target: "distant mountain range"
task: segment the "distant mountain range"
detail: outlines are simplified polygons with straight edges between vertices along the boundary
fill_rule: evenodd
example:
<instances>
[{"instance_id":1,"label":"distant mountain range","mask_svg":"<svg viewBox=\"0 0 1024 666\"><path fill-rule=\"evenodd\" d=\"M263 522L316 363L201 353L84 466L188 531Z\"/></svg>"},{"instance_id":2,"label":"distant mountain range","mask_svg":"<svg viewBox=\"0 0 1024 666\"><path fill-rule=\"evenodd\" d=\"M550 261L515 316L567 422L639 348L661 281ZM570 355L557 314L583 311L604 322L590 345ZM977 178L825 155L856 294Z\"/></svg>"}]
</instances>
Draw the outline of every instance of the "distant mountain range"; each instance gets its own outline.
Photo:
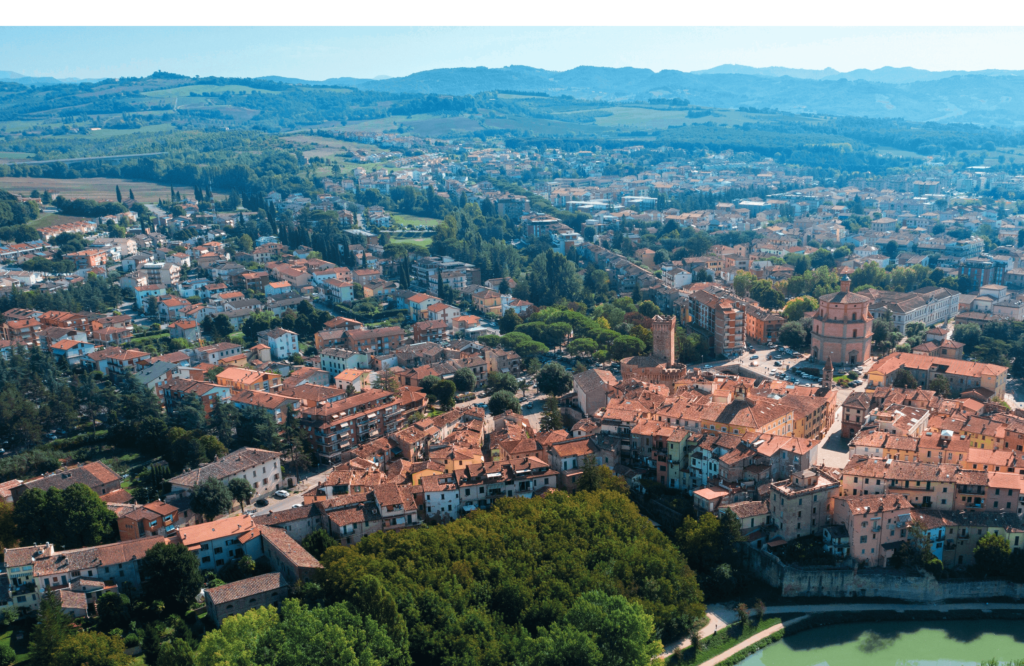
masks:
<instances>
[{"instance_id":1,"label":"distant mountain range","mask_svg":"<svg viewBox=\"0 0 1024 666\"><path fill-rule=\"evenodd\" d=\"M101 79L83 79L73 78L59 79L52 77L28 77L12 71L0 71L0 81L11 81L23 85L32 87L65 84L73 84L87 82L95 82Z\"/></svg>"},{"instance_id":2,"label":"distant mountain range","mask_svg":"<svg viewBox=\"0 0 1024 666\"><path fill-rule=\"evenodd\" d=\"M832 69L808 70L725 65L708 70L692 72L630 68L584 67L558 72L523 66L435 69L383 80L340 78L317 81L271 77L265 78L305 85L337 85L381 92L462 95L498 90L536 92L609 102L646 100L652 98L683 98L695 105L722 108L757 107L797 113L902 118L913 121L959 122L1007 125L1024 124L1024 71L1001 70L932 72L913 68L883 68L842 73Z\"/></svg>"},{"instance_id":3,"label":"distant mountain range","mask_svg":"<svg viewBox=\"0 0 1024 666\"><path fill-rule=\"evenodd\" d=\"M711 69L691 72L695 74L741 74L768 77L779 77L788 76L794 78L816 80L834 80L867 81L900 84L922 81L933 81L958 76L1024 76L1024 72L1013 70L990 70L968 71L956 70L935 72L909 67L896 68L888 66L873 70L859 69L844 73L831 68L820 70L797 69L781 67L768 67L760 68L738 65L722 65Z\"/></svg>"},{"instance_id":4,"label":"distant mountain range","mask_svg":"<svg viewBox=\"0 0 1024 666\"><path fill-rule=\"evenodd\" d=\"M999 70L935 72L907 67L898 68L860 69L845 73L829 68L817 70L776 67L757 68L739 65L723 65L706 70L691 72L634 68L580 67L560 72L523 66L434 69L400 77L379 77L372 79L340 77L319 81L277 76L260 77L267 80L302 86L342 86L371 91L416 94L467 95L496 90L533 92L613 103L679 98L697 106L721 108L756 107L795 113L898 118L914 121L958 122L1024 127L1024 71ZM0 71L0 80L34 86L94 81L98 79L59 79L51 77L26 77L11 71Z\"/></svg>"}]
</instances>

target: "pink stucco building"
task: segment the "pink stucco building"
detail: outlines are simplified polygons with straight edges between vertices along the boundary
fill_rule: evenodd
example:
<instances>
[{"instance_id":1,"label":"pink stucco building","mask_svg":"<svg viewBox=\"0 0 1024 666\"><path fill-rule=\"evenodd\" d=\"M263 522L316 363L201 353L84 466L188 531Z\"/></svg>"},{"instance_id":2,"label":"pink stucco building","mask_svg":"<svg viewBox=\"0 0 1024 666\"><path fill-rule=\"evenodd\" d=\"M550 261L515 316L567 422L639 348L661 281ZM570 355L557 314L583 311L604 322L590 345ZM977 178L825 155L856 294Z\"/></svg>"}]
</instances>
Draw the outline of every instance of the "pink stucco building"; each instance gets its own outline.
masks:
<instances>
[{"instance_id":1,"label":"pink stucco building","mask_svg":"<svg viewBox=\"0 0 1024 666\"><path fill-rule=\"evenodd\" d=\"M912 516L913 506L906 496L894 494L851 497L838 497L834 500L833 523L845 526L849 536L849 555L864 566L885 567L899 543L906 540Z\"/></svg>"},{"instance_id":2,"label":"pink stucco building","mask_svg":"<svg viewBox=\"0 0 1024 666\"><path fill-rule=\"evenodd\" d=\"M819 309L812 318L811 341L811 358L823 362L830 357L835 366L860 364L870 357L873 318L869 311L869 307L872 301L869 297L850 292L850 278L844 275L840 283L841 291L836 293L823 296L819 302Z\"/></svg>"}]
</instances>

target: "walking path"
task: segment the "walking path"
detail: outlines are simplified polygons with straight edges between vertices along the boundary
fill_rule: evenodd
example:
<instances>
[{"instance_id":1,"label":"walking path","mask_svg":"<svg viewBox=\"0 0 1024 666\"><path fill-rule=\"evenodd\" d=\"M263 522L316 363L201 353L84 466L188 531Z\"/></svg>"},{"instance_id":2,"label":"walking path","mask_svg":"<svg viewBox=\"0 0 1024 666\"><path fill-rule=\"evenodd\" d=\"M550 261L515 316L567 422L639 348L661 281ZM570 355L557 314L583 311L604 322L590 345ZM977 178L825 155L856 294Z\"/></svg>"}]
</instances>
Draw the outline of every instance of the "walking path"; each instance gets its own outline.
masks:
<instances>
[{"instance_id":1,"label":"walking path","mask_svg":"<svg viewBox=\"0 0 1024 666\"><path fill-rule=\"evenodd\" d=\"M911 611L923 610L928 611L945 612L957 610L978 610L983 612L995 610L1024 610L1024 603L997 603L969 602L967 603L933 603L903 604L885 603L789 605L766 606L765 617L782 614L801 613L801 616L773 626L752 636L719 655L701 664L701 666L712 666L752 644L769 636L785 627L805 619L813 614L830 612ZM708 625L701 630L701 638L707 638L719 630L738 620L738 615L733 609L720 605L711 605L707 611ZM655 658L666 659L678 649L687 649L690 645L690 639L684 638L665 646L665 650Z\"/></svg>"},{"instance_id":2,"label":"walking path","mask_svg":"<svg viewBox=\"0 0 1024 666\"><path fill-rule=\"evenodd\" d=\"M733 610L724 606L718 605L710 605L707 610L706 616L708 620L708 624L700 632L701 638L706 638L712 635L719 630L738 620L738 614ZM690 646L690 642L689 638L683 638L665 646L664 652L655 658L666 659L677 649L686 649Z\"/></svg>"},{"instance_id":3,"label":"walking path","mask_svg":"<svg viewBox=\"0 0 1024 666\"><path fill-rule=\"evenodd\" d=\"M807 619L810 615L804 615L779 624L774 625L754 635L711 659L701 663L700 666L714 666L752 645L780 631L785 627Z\"/></svg>"}]
</instances>

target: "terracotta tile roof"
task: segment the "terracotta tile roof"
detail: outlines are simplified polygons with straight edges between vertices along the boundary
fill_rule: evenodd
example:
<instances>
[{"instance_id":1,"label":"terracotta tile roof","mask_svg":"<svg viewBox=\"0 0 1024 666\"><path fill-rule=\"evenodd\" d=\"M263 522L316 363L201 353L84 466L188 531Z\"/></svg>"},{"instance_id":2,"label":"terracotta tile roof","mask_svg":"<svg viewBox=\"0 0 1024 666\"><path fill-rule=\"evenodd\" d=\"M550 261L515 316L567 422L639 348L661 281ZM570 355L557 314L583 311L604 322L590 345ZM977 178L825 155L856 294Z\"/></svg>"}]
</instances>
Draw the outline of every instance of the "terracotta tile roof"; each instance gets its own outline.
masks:
<instances>
[{"instance_id":1,"label":"terracotta tile roof","mask_svg":"<svg viewBox=\"0 0 1024 666\"><path fill-rule=\"evenodd\" d=\"M286 596L289 585L281 572L274 572L240 580L213 588L207 588L206 592L214 604L218 605L247 598L252 596L277 590L282 590L282 599Z\"/></svg>"},{"instance_id":2,"label":"terracotta tile roof","mask_svg":"<svg viewBox=\"0 0 1024 666\"><path fill-rule=\"evenodd\" d=\"M596 450L592 446L588 438L582 438L578 440L561 444L556 444L551 447L555 454L562 458L573 456L587 455Z\"/></svg>"},{"instance_id":3,"label":"terracotta tile roof","mask_svg":"<svg viewBox=\"0 0 1024 666\"><path fill-rule=\"evenodd\" d=\"M273 527L266 526L261 528L261 534L265 541L269 541L293 565L300 568L321 568L320 562L310 554L284 530Z\"/></svg>"},{"instance_id":4,"label":"terracotta tile roof","mask_svg":"<svg viewBox=\"0 0 1024 666\"><path fill-rule=\"evenodd\" d=\"M76 483L81 483L90 487L95 487L114 482L119 482L120 477L102 462L92 462L79 467L65 468L48 475L24 483L30 489L34 488L45 491L51 488L62 490Z\"/></svg>"},{"instance_id":5,"label":"terracotta tile roof","mask_svg":"<svg viewBox=\"0 0 1024 666\"><path fill-rule=\"evenodd\" d=\"M749 518L763 515L767 515L769 511L767 502L763 501L745 501L721 506L720 509L727 509L731 511L740 519Z\"/></svg>"},{"instance_id":6,"label":"terracotta tile roof","mask_svg":"<svg viewBox=\"0 0 1024 666\"><path fill-rule=\"evenodd\" d=\"M182 486L194 487L199 485L209 478L214 478L221 480L235 475L243 470L280 458L280 453L271 451L246 447L227 454L223 459L183 473L168 480L170 483Z\"/></svg>"},{"instance_id":7,"label":"terracotta tile roof","mask_svg":"<svg viewBox=\"0 0 1024 666\"><path fill-rule=\"evenodd\" d=\"M259 525L266 526L274 526L298 520L306 519L319 516L319 510L313 505L303 505L302 507L286 509L279 511L272 511L266 514L253 516L253 522Z\"/></svg>"},{"instance_id":8,"label":"terracotta tile roof","mask_svg":"<svg viewBox=\"0 0 1024 666\"><path fill-rule=\"evenodd\" d=\"M36 558L34 568L34 575L41 576L93 569L102 566L117 565L144 558L147 551L158 543L166 543L166 538L157 536L87 548L63 551L56 551L52 557ZM36 546L7 550L4 558L8 566L17 566L15 562L21 561L23 566L29 564L33 553L40 549ZM28 556L28 561L24 561L23 554Z\"/></svg>"},{"instance_id":9,"label":"terracotta tile roof","mask_svg":"<svg viewBox=\"0 0 1024 666\"><path fill-rule=\"evenodd\" d=\"M199 544L214 539L236 534L238 535L251 534L258 528L250 516L244 516L228 517L196 525L185 527L180 530L180 537L183 544L191 549L197 548Z\"/></svg>"},{"instance_id":10,"label":"terracotta tile roof","mask_svg":"<svg viewBox=\"0 0 1024 666\"><path fill-rule=\"evenodd\" d=\"M954 359L950 359L907 353L894 353L887 356L873 366L869 372L888 375L903 367L924 370L934 368L938 371L953 375L979 377L987 375L999 375L1007 372L1007 368L997 365Z\"/></svg>"},{"instance_id":11,"label":"terracotta tile roof","mask_svg":"<svg viewBox=\"0 0 1024 666\"><path fill-rule=\"evenodd\" d=\"M912 510L913 506L906 496L897 494L887 494L885 495L866 495L854 497L837 497L833 500L837 503L842 502L848 503L852 514L856 515L878 513L883 511L904 510Z\"/></svg>"}]
</instances>

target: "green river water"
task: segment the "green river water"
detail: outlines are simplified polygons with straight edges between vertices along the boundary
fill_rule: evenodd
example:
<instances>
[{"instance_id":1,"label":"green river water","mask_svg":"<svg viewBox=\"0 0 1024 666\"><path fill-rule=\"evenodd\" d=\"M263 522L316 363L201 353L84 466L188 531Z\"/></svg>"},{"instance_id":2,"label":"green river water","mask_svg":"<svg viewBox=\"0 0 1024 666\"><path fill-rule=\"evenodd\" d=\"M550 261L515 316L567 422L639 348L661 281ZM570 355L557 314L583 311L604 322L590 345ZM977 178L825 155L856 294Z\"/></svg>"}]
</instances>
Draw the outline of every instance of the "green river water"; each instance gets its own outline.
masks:
<instances>
[{"instance_id":1,"label":"green river water","mask_svg":"<svg viewBox=\"0 0 1024 666\"><path fill-rule=\"evenodd\" d=\"M1024 622L1004 620L973 620L969 621L903 622L856 623L818 628L788 636L742 661L740 666L949 666L974 665L993 658L1006 662L1024 658Z\"/></svg>"}]
</instances>

